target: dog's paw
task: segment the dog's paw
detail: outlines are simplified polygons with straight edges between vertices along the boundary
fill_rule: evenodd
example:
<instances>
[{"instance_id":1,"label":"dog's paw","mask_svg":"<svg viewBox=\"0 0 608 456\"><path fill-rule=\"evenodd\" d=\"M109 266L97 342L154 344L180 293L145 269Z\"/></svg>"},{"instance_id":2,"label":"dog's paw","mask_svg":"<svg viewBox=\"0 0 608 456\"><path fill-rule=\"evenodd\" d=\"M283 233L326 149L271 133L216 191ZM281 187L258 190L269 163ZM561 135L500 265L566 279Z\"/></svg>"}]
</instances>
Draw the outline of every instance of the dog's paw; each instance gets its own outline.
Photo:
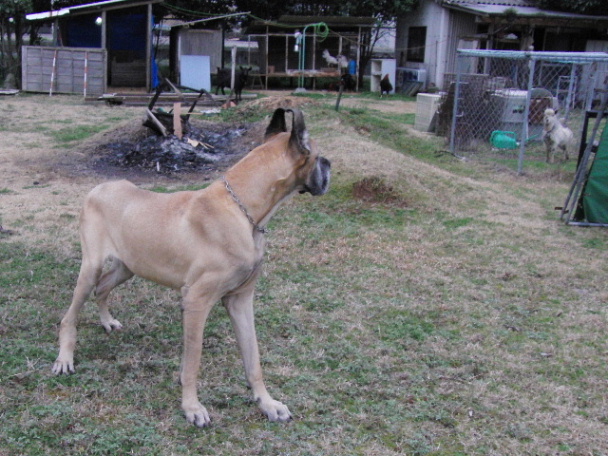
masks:
<instances>
[{"instance_id":1,"label":"dog's paw","mask_svg":"<svg viewBox=\"0 0 608 456\"><path fill-rule=\"evenodd\" d=\"M73 359L65 359L57 358L52 368L52 372L56 375L66 374L70 374L75 372L74 368Z\"/></svg>"},{"instance_id":2,"label":"dog's paw","mask_svg":"<svg viewBox=\"0 0 608 456\"><path fill-rule=\"evenodd\" d=\"M198 402L191 406L183 406L184 413L188 422L193 424L200 428L208 426L211 424L211 419L205 407Z\"/></svg>"},{"instance_id":3,"label":"dog's paw","mask_svg":"<svg viewBox=\"0 0 608 456\"><path fill-rule=\"evenodd\" d=\"M108 318L110 319L104 320L102 319L101 323L107 333L110 333L115 330L117 331L122 329L123 327L121 323L117 320L113 318Z\"/></svg>"},{"instance_id":4,"label":"dog's paw","mask_svg":"<svg viewBox=\"0 0 608 456\"><path fill-rule=\"evenodd\" d=\"M265 401L261 401L259 404L260 409L267 417L269 421L278 422L286 422L292 420L292 415L287 406L280 402L272 399Z\"/></svg>"}]
</instances>

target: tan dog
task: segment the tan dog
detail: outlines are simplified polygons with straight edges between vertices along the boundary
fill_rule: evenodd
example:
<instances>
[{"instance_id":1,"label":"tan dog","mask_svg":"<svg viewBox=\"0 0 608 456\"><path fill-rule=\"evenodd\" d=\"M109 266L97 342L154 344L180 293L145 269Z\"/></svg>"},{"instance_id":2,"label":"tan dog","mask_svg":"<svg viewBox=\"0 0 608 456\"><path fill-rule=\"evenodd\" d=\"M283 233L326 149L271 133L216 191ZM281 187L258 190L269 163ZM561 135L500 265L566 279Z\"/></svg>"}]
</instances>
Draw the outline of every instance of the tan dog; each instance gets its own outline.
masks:
<instances>
[{"instance_id":1,"label":"tan dog","mask_svg":"<svg viewBox=\"0 0 608 456\"><path fill-rule=\"evenodd\" d=\"M77 317L86 299L94 290L99 308L102 326L109 332L123 327L108 311L107 297L112 289L136 275L182 291L184 348L181 372L182 406L188 421L202 428L211 422L208 412L198 399L196 385L202 351L204 325L208 315L215 303L221 300L229 312L243 360L248 383L261 410L272 421L286 421L292 418L288 407L272 399L263 382L253 316L254 287L261 268L265 243L263 229L282 202L297 192L321 196L329 189L330 163L320 155L313 142L309 140L302 113L294 109L291 133L286 131L285 109L276 110L266 132L265 143L255 149L225 173L225 177L203 190L159 194L139 189L127 181L112 182L99 185L87 196L81 215L82 264L71 306L62 320L59 337L60 350L52 371L57 374L73 372ZM102 268L107 258L113 259L110 268L102 275Z\"/></svg>"},{"instance_id":2,"label":"tan dog","mask_svg":"<svg viewBox=\"0 0 608 456\"><path fill-rule=\"evenodd\" d=\"M570 129L564 126L557 117L555 111L549 108L545 110L544 114L543 129L543 139L546 147L547 153L546 161L549 163L554 163L555 155L558 150L562 150L564 153L565 161L569 159L568 149L572 147L574 138L573 133Z\"/></svg>"}]
</instances>

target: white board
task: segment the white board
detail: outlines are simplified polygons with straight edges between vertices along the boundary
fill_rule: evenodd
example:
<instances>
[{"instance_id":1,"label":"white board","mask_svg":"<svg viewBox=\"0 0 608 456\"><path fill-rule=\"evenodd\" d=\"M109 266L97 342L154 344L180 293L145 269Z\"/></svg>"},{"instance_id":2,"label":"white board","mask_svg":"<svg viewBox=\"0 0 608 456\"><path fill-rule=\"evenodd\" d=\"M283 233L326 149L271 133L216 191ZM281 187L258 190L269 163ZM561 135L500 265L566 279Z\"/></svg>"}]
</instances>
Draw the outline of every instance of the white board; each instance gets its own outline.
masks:
<instances>
[{"instance_id":1,"label":"white board","mask_svg":"<svg viewBox=\"0 0 608 456\"><path fill-rule=\"evenodd\" d=\"M180 55L180 85L199 90L204 89L210 92L211 90L210 63L210 56L194 55Z\"/></svg>"}]
</instances>

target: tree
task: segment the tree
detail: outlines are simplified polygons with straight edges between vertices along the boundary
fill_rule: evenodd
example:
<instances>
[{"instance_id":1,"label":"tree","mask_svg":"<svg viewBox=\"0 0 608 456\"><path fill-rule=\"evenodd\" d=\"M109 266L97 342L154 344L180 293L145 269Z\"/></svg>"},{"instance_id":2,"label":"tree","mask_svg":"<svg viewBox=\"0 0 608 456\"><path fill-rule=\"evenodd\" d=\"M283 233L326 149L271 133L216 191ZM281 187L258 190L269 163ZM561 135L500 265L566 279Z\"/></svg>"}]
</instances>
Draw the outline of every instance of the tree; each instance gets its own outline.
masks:
<instances>
[{"instance_id":1,"label":"tree","mask_svg":"<svg viewBox=\"0 0 608 456\"><path fill-rule=\"evenodd\" d=\"M49 0L2 0L0 3L0 81L3 81L8 74L12 74L15 77L16 81L20 81L21 65L21 47L23 43L24 36L29 32L30 36L29 44L34 44L37 39L37 33L38 27L26 24L25 15L34 11L48 9L50 5Z\"/></svg>"},{"instance_id":2,"label":"tree","mask_svg":"<svg viewBox=\"0 0 608 456\"><path fill-rule=\"evenodd\" d=\"M605 0L538 0L538 6L543 9L552 10L565 11L574 13L594 15L608 15L608 2Z\"/></svg>"}]
</instances>

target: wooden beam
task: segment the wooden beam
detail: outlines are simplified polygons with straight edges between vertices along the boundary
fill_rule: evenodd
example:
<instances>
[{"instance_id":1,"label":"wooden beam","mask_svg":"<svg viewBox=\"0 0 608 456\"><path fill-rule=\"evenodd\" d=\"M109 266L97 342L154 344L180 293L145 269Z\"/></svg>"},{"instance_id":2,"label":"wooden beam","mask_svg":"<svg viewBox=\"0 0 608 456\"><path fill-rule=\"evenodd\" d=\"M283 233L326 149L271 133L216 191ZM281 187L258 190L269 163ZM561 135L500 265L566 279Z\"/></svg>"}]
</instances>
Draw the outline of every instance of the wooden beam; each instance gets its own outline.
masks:
<instances>
[{"instance_id":1,"label":"wooden beam","mask_svg":"<svg viewBox=\"0 0 608 456\"><path fill-rule=\"evenodd\" d=\"M147 109L146 112L147 118L158 130L162 135L166 137L168 135L167 131L165 127L156 117L150 110L151 109Z\"/></svg>"},{"instance_id":2,"label":"wooden beam","mask_svg":"<svg viewBox=\"0 0 608 456\"><path fill-rule=\"evenodd\" d=\"M149 91L151 90L151 76L152 60L151 52L153 43L152 38L152 4L148 2L147 7L147 13L146 36L146 90Z\"/></svg>"}]
</instances>

